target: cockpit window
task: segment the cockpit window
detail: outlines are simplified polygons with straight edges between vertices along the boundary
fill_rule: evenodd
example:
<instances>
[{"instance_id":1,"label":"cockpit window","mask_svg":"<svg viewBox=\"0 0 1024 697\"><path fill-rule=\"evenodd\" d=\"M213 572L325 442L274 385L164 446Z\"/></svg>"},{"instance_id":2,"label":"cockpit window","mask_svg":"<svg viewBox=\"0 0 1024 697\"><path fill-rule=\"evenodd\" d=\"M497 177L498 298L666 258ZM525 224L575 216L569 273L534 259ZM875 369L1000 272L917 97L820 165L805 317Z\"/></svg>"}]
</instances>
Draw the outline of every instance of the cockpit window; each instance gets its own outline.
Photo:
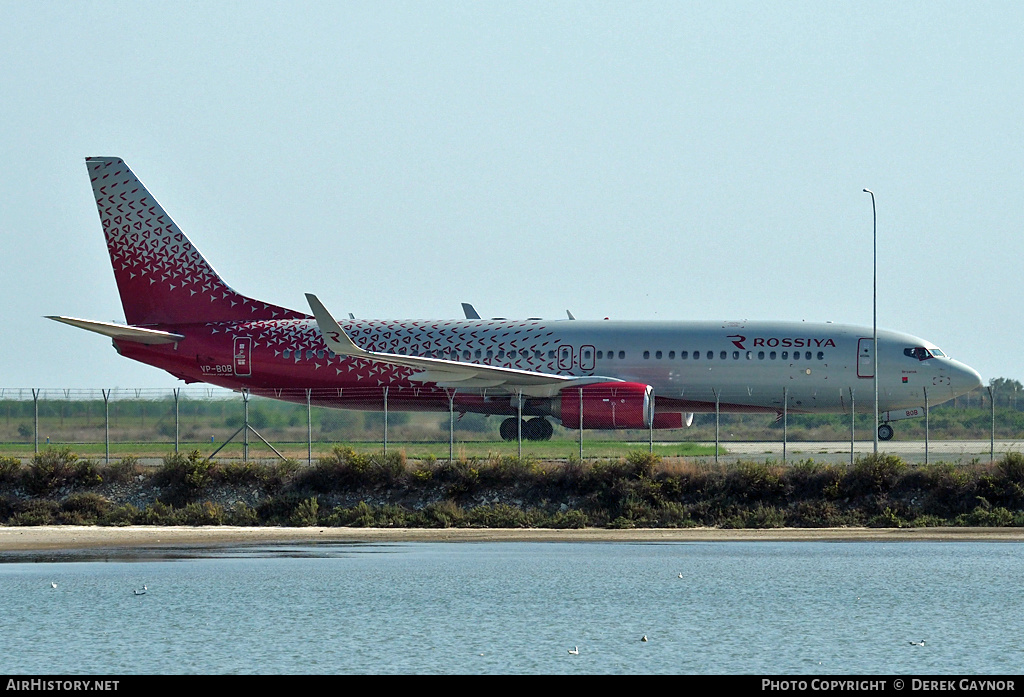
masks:
<instances>
[{"instance_id":1,"label":"cockpit window","mask_svg":"<svg viewBox=\"0 0 1024 697\"><path fill-rule=\"evenodd\" d=\"M914 358L920 361L926 360L932 357L933 355L929 350L923 347L913 347L911 348L904 348L904 354L909 357Z\"/></svg>"},{"instance_id":2,"label":"cockpit window","mask_svg":"<svg viewBox=\"0 0 1024 697\"><path fill-rule=\"evenodd\" d=\"M940 357L945 357L945 354L938 349L937 348L933 348L929 350L933 356Z\"/></svg>"}]
</instances>

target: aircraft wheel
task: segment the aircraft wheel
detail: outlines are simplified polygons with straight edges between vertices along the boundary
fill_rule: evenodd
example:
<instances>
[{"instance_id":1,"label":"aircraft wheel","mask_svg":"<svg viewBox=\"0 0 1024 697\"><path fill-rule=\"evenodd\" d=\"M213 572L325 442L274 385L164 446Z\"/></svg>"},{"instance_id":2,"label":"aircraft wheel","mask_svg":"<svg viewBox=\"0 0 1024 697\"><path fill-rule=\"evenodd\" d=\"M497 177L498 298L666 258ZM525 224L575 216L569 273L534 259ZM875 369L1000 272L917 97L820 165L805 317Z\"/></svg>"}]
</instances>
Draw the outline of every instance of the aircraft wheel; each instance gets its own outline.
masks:
<instances>
[{"instance_id":1,"label":"aircraft wheel","mask_svg":"<svg viewBox=\"0 0 1024 697\"><path fill-rule=\"evenodd\" d=\"M881 424L878 429L878 435L879 439L883 441L887 441L891 440L894 434L894 429L888 424Z\"/></svg>"},{"instance_id":2,"label":"aircraft wheel","mask_svg":"<svg viewBox=\"0 0 1024 697\"><path fill-rule=\"evenodd\" d=\"M541 436L540 440L546 441L551 439L553 434L553 426L550 421L544 418L540 418L539 420L541 423Z\"/></svg>"},{"instance_id":3,"label":"aircraft wheel","mask_svg":"<svg viewBox=\"0 0 1024 697\"><path fill-rule=\"evenodd\" d=\"M549 440L553 433L553 427L549 421L541 416L524 422L523 437L529 440L536 441Z\"/></svg>"},{"instance_id":4,"label":"aircraft wheel","mask_svg":"<svg viewBox=\"0 0 1024 697\"><path fill-rule=\"evenodd\" d=\"M502 439L506 441L513 441L517 440L518 432L517 420L514 418L507 418L501 422L499 430Z\"/></svg>"}]
</instances>

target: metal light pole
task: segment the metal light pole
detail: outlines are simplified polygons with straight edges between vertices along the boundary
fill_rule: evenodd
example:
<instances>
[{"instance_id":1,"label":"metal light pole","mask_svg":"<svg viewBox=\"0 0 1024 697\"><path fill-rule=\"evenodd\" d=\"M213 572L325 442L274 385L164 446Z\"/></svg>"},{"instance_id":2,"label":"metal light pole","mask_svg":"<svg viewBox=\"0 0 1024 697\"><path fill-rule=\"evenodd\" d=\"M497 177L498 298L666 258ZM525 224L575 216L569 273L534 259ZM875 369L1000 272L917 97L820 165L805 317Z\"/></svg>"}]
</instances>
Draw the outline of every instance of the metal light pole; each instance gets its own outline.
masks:
<instances>
[{"instance_id":1,"label":"metal light pole","mask_svg":"<svg viewBox=\"0 0 1024 697\"><path fill-rule=\"evenodd\" d=\"M878 423L879 419L878 400L878 380L879 364L877 330L877 219L874 193L866 188L862 190L871 195L873 215L873 356L874 366L873 373L874 395L874 455L878 454Z\"/></svg>"}]
</instances>

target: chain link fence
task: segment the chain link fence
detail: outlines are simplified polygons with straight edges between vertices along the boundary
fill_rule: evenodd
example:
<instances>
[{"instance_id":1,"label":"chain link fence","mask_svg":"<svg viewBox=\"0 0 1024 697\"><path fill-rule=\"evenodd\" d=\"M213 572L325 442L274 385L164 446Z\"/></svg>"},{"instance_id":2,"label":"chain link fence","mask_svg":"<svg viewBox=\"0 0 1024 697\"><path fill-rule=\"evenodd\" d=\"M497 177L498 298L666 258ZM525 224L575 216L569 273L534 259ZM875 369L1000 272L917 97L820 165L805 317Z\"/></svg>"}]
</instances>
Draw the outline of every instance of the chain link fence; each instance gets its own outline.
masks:
<instances>
[{"instance_id":1,"label":"chain link fence","mask_svg":"<svg viewBox=\"0 0 1024 697\"><path fill-rule=\"evenodd\" d=\"M82 457L110 461L130 454L143 458L161 458L171 452L199 450L204 456L244 460L282 457L311 462L341 444L360 451L401 450L410 458L452 458L509 455L542 459L616 457L641 448L668 457L794 460L807 459L841 461L874 451L873 415L762 413L735 414L697 413L688 429L620 428L615 429L565 428L553 417L547 439L533 440L529 399L523 398L517 412L515 398L502 397L512 410L510 417L460 413L455 391L435 390L432 412L414 412L401 409L424 396L377 388L271 390L258 394L207 387L169 389L135 388L87 389L0 388L0 454L27 459L46 447L70 447ZM1016 393L1004 395L987 387L932 409L922 418L896 422L896 439L878 444L880 449L916 462L986 460L1018 448L1024 440L1024 413L1017 405ZM581 392L578 410L561 418L589 422L588 405ZM715 392L716 399L726 401L727 395ZM359 409L331 408L342 404Z\"/></svg>"}]
</instances>

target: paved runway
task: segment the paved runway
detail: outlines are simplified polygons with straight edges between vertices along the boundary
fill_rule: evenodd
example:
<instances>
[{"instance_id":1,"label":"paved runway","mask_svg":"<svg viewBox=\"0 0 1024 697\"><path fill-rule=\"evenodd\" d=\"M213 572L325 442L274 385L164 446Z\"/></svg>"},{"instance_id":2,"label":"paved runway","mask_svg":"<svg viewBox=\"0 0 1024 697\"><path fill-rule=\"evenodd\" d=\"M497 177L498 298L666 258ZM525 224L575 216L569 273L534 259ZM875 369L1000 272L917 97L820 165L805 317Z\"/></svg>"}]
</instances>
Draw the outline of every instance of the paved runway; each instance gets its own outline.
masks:
<instances>
[{"instance_id":1,"label":"paved runway","mask_svg":"<svg viewBox=\"0 0 1024 697\"><path fill-rule=\"evenodd\" d=\"M946 441L931 440L928 444L928 462L934 463L942 461L967 464L973 461L988 462L993 449L990 440L968 440ZM850 455L850 441L793 441L785 445L786 461L796 461L810 458L832 462L848 462ZM779 441L765 442L721 442L720 447L727 451L727 460L746 459L762 460L768 458L782 459L783 455L783 443ZM879 452L895 454L910 462L921 463L925 461L925 441L893 441L879 443ZM996 440L994 444L994 456L998 461L1006 452L1024 450L1024 441ZM873 453L874 442L859 440L854 443L855 456Z\"/></svg>"}]
</instances>

